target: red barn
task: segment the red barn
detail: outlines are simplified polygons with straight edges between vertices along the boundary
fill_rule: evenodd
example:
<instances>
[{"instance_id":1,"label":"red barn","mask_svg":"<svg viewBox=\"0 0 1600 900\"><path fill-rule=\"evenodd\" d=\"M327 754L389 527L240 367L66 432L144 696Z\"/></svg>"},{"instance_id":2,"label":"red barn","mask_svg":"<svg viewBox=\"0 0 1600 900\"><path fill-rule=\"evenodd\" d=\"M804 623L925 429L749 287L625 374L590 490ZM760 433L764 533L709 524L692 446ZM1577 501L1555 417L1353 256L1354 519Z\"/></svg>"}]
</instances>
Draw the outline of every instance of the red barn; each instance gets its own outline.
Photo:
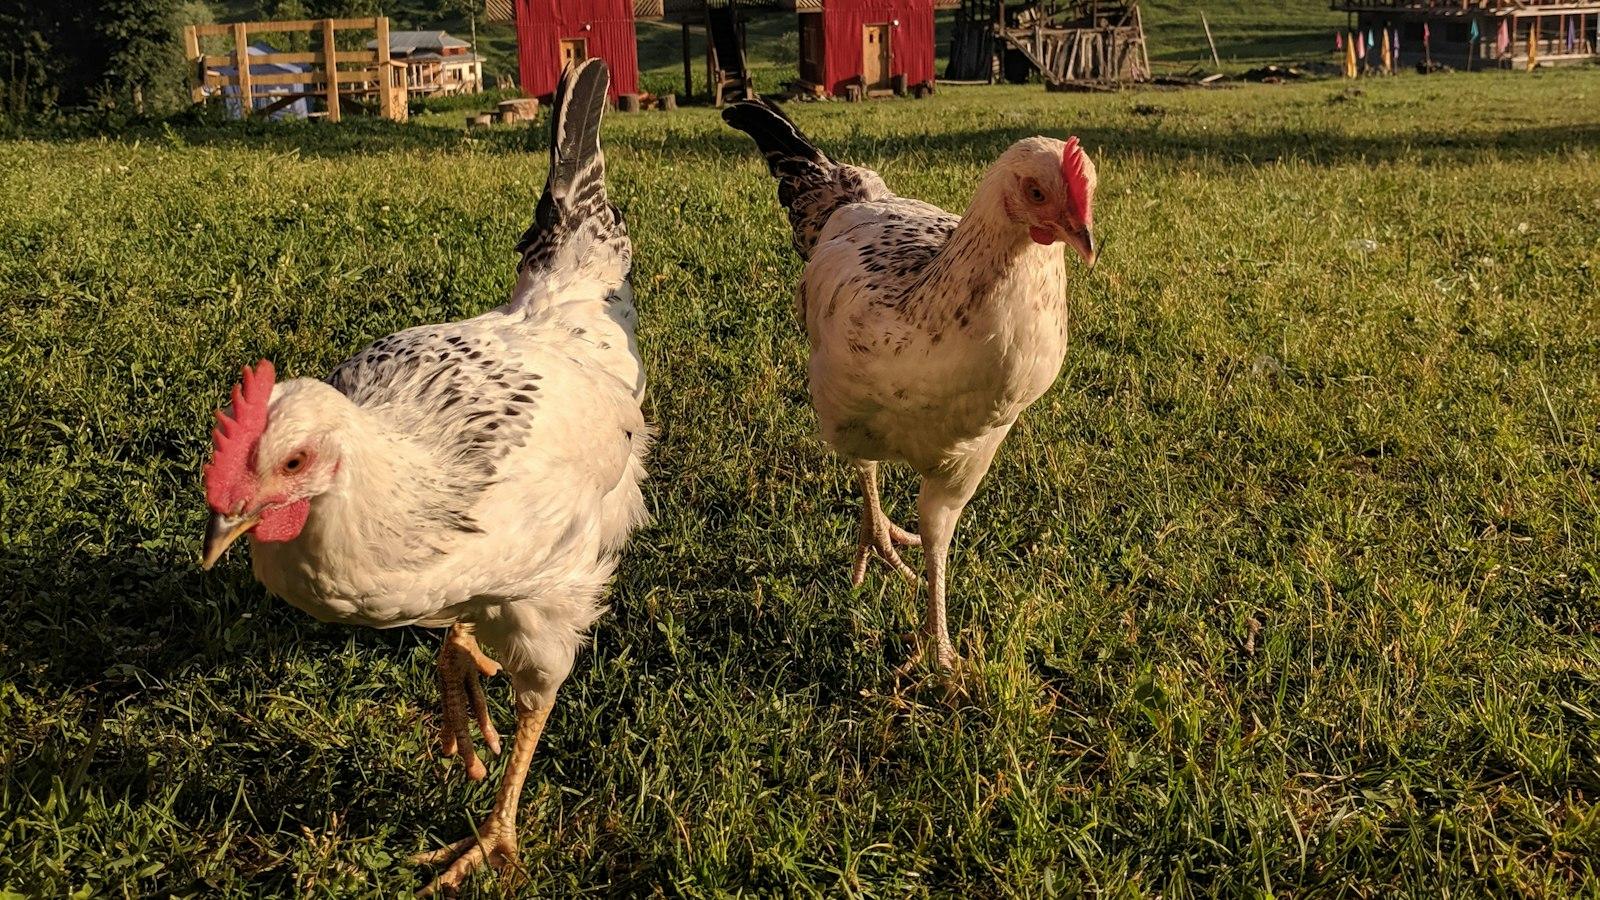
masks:
<instances>
[{"instance_id":1,"label":"red barn","mask_svg":"<svg viewBox=\"0 0 1600 900\"><path fill-rule=\"evenodd\" d=\"M553 95L560 72L566 62L593 57L603 58L610 69L609 97L614 101L621 95L639 93L633 0L514 0L521 89L530 96L546 99Z\"/></svg>"},{"instance_id":2,"label":"red barn","mask_svg":"<svg viewBox=\"0 0 1600 900\"><path fill-rule=\"evenodd\" d=\"M933 0L799 0L800 78L825 94L849 96L859 90L863 96L921 87L933 84L935 49Z\"/></svg>"}]
</instances>

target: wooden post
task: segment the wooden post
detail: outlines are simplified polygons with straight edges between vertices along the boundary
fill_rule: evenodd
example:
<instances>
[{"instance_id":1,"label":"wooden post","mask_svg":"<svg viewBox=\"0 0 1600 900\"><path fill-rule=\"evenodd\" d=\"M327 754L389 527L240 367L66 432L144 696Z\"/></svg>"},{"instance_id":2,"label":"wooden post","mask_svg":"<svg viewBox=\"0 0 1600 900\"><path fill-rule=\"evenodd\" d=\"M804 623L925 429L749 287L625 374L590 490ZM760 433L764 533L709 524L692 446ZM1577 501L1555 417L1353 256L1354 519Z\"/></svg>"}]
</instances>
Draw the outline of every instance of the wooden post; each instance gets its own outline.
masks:
<instances>
[{"instance_id":1,"label":"wooden post","mask_svg":"<svg viewBox=\"0 0 1600 900\"><path fill-rule=\"evenodd\" d=\"M709 18L709 12L705 23L706 51L705 58L707 81L711 101L714 107L721 107L722 94L717 71L717 61L715 55L715 46L712 36Z\"/></svg>"},{"instance_id":2,"label":"wooden post","mask_svg":"<svg viewBox=\"0 0 1600 900\"><path fill-rule=\"evenodd\" d=\"M686 16L681 25L682 39L682 57L684 81L684 95L686 99L693 97L692 85L692 70L690 26Z\"/></svg>"},{"instance_id":3,"label":"wooden post","mask_svg":"<svg viewBox=\"0 0 1600 900\"><path fill-rule=\"evenodd\" d=\"M253 112L253 86L248 49L247 29L245 23L235 23L232 27L237 88L242 118L248 118Z\"/></svg>"},{"instance_id":4,"label":"wooden post","mask_svg":"<svg viewBox=\"0 0 1600 900\"><path fill-rule=\"evenodd\" d=\"M1143 61L1144 79L1153 79L1153 73L1148 54L1147 43L1142 23L1142 12L1140 6L1135 6L1134 10L1140 53Z\"/></svg>"},{"instance_id":5,"label":"wooden post","mask_svg":"<svg viewBox=\"0 0 1600 900\"><path fill-rule=\"evenodd\" d=\"M204 85L204 65L201 57L198 37L194 26L186 25L183 29L183 36L186 61L188 65L188 78L191 100L195 103L201 103L205 100Z\"/></svg>"},{"instance_id":6,"label":"wooden post","mask_svg":"<svg viewBox=\"0 0 1600 900\"><path fill-rule=\"evenodd\" d=\"M1220 59L1210 30L1208 21L1203 11L1201 13L1203 25L1212 57L1215 65L1220 68Z\"/></svg>"},{"instance_id":7,"label":"wooden post","mask_svg":"<svg viewBox=\"0 0 1600 900\"><path fill-rule=\"evenodd\" d=\"M390 57L389 21L384 15L375 18L378 88L379 86L379 107L383 116L387 118L393 118L395 99L392 95L393 87L392 82L394 74L388 64Z\"/></svg>"},{"instance_id":8,"label":"wooden post","mask_svg":"<svg viewBox=\"0 0 1600 900\"><path fill-rule=\"evenodd\" d=\"M1005 43L1000 36L1006 24L1006 0L999 0L996 7L996 20L993 27L994 35L991 42L992 53L989 83L996 83L1005 77L1004 67L1005 49Z\"/></svg>"},{"instance_id":9,"label":"wooden post","mask_svg":"<svg viewBox=\"0 0 1600 900\"><path fill-rule=\"evenodd\" d=\"M341 117L337 60L337 49L333 19L324 19L321 24L322 38L322 53L326 83L327 121L334 123L341 121ZM386 79L388 73L382 73Z\"/></svg>"}]
</instances>

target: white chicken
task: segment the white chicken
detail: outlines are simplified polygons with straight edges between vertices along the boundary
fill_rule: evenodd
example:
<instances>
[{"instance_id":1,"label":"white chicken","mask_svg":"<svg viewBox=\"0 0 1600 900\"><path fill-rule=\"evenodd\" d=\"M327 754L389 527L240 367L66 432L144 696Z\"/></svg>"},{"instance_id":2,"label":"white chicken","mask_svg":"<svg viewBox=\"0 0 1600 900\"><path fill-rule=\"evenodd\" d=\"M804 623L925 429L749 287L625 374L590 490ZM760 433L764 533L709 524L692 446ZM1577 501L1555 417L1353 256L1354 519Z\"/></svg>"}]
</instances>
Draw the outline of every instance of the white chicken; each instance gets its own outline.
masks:
<instances>
[{"instance_id":1,"label":"white chicken","mask_svg":"<svg viewBox=\"0 0 1600 900\"><path fill-rule=\"evenodd\" d=\"M809 387L825 440L854 463L865 500L851 582L858 586L874 553L910 580L916 578L894 546L922 546L930 595L912 663L929 653L946 672L959 662L946 625L946 560L956 524L1017 417L1052 385L1064 360L1067 322L1065 245L1072 246L1090 267L1097 257L1092 232L1096 171L1076 139L1027 138L1014 144L986 171L964 216L958 217L920 201L897 196L870 170L835 162L815 147L781 111L765 101L745 101L724 110L725 121L754 138L778 184L779 201L788 209L795 249L807 261L797 291L797 309L810 341ZM877 485L878 462L903 459L920 474L917 535L893 525L881 510Z\"/></svg>"},{"instance_id":2,"label":"white chicken","mask_svg":"<svg viewBox=\"0 0 1600 900\"><path fill-rule=\"evenodd\" d=\"M501 749L477 678L499 669L476 645L480 639L510 675L518 717L513 749L492 813L476 834L418 860L451 864L425 891L457 888L475 867L515 860L517 804L538 738L590 627L604 611L603 595L623 543L647 517L641 491L648 432L641 410L645 379L634 339L636 317L629 280L631 247L620 212L607 201L599 133L609 77L604 63L593 59L564 72L552 111L551 166L534 221L519 242L518 276L509 303L473 319L414 328L380 339L338 367L326 381L298 378L274 384L274 367L265 360L244 375L219 423L204 481L212 516L202 559L208 569L238 537L249 533L254 574L270 591L321 620L371 626L450 626L438 660L444 692L443 750L462 759L474 780L486 776L467 727L470 712L492 752Z\"/></svg>"}]
</instances>

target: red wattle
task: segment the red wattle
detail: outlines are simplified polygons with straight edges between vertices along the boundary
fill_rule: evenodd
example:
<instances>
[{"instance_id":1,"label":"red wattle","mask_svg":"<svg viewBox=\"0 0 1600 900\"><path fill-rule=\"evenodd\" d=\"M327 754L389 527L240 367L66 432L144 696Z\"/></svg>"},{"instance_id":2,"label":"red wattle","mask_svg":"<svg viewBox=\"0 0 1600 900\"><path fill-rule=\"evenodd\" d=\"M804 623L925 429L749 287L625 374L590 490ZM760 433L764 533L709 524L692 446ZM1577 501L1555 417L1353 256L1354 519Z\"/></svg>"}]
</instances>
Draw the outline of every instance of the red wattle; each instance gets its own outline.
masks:
<instances>
[{"instance_id":1,"label":"red wattle","mask_svg":"<svg viewBox=\"0 0 1600 900\"><path fill-rule=\"evenodd\" d=\"M287 505L269 508L263 512L258 523L250 532L254 539L269 542L284 542L297 538L307 521L309 510L309 500L301 499Z\"/></svg>"},{"instance_id":2,"label":"red wattle","mask_svg":"<svg viewBox=\"0 0 1600 900\"><path fill-rule=\"evenodd\" d=\"M1031 226L1029 229L1029 234L1032 240L1038 244L1048 246L1056 242L1055 232L1050 229L1039 226Z\"/></svg>"}]
</instances>

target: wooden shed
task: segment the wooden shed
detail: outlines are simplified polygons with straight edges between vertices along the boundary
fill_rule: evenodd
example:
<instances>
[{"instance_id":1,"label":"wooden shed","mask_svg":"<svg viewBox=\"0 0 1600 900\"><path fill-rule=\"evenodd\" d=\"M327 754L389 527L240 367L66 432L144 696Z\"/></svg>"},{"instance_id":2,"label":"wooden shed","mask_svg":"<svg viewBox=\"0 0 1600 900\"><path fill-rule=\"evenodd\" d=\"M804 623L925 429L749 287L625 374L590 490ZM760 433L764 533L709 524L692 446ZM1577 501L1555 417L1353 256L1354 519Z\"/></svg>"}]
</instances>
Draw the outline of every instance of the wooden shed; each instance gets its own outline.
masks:
<instances>
[{"instance_id":1,"label":"wooden shed","mask_svg":"<svg viewBox=\"0 0 1600 900\"><path fill-rule=\"evenodd\" d=\"M920 93L934 84L934 0L799 0L795 4L799 19L799 71L802 89L829 96L882 96L896 91Z\"/></svg>"},{"instance_id":2,"label":"wooden shed","mask_svg":"<svg viewBox=\"0 0 1600 900\"><path fill-rule=\"evenodd\" d=\"M632 0L514 0L518 48L520 85L523 92L533 97L548 99L553 95L560 72L567 62L593 57L604 58L610 70L609 96L614 102L621 95L637 95L639 75L635 34L634 7Z\"/></svg>"}]
</instances>

